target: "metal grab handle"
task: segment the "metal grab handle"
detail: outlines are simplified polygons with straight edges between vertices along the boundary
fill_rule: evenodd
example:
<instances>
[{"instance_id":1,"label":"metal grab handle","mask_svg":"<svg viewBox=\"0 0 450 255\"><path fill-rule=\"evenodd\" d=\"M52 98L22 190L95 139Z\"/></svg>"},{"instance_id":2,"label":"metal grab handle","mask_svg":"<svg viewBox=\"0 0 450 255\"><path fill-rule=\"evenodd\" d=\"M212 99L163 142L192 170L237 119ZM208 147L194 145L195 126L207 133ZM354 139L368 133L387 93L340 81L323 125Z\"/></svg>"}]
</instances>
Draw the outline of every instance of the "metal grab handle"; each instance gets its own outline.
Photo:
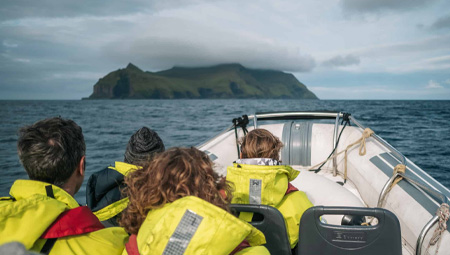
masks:
<instances>
[{"instance_id":1,"label":"metal grab handle","mask_svg":"<svg viewBox=\"0 0 450 255\"><path fill-rule=\"evenodd\" d=\"M432 227L439 221L439 217L438 216L434 216L424 227L418 237L416 244L416 255L421 255L422 253L422 248L424 240L427 234Z\"/></svg>"}]
</instances>

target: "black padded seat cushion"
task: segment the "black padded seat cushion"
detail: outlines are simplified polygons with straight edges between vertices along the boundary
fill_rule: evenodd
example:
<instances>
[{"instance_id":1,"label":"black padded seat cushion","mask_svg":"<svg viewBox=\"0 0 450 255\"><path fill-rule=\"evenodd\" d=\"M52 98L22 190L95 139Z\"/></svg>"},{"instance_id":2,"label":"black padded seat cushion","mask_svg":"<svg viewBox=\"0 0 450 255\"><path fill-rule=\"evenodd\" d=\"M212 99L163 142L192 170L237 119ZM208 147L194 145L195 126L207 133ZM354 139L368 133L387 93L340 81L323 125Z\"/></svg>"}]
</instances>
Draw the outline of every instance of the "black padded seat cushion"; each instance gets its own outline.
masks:
<instances>
[{"instance_id":1,"label":"black padded seat cushion","mask_svg":"<svg viewBox=\"0 0 450 255\"><path fill-rule=\"evenodd\" d=\"M264 246L269 250L270 254L283 255L292 255L291 251L289 239L287 233L286 227L284 219L282 215L276 208L269 206L265 205L243 204L231 204L230 207L236 214L238 216L240 212L251 212L255 214L252 221L250 224L262 232L263 232L266 238L266 243Z\"/></svg>"},{"instance_id":2,"label":"black padded seat cushion","mask_svg":"<svg viewBox=\"0 0 450 255\"><path fill-rule=\"evenodd\" d=\"M402 253L400 224L396 216L391 212L385 209L379 208L339 207L329 207L317 206L308 209L303 215L301 220L299 232L299 242L297 251L297 255L329 254L338 255L401 255ZM320 216L328 214L372 216L378 218L378 224L374 226L342 226L326 224L320 221Z\"/></svg>"}]
</instances>

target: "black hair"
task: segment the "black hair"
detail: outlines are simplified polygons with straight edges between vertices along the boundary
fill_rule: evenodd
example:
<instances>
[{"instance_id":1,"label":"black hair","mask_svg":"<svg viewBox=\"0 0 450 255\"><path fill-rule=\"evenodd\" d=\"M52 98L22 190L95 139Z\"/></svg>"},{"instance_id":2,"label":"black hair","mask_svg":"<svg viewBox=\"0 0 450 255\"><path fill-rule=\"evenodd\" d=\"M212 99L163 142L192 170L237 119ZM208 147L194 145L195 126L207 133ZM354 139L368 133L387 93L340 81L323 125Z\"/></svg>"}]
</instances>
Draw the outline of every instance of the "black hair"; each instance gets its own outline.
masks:
<instances>
[{"instance_id":1,"label":"black hair","mask_svg":"<svg viewBox=\"0 0 450 255\"><path fill-rule=\"evenodd\" d=\"M86 148L84 138L81 127L71 120L58 117L53 118L45 119L37 122L29 126L22 127L19 131L19 137L17 146L19 158L27 173L30 179L50 183L62 187L77 168L81 159L85 154Z\"/></svg>"}]
</instances>

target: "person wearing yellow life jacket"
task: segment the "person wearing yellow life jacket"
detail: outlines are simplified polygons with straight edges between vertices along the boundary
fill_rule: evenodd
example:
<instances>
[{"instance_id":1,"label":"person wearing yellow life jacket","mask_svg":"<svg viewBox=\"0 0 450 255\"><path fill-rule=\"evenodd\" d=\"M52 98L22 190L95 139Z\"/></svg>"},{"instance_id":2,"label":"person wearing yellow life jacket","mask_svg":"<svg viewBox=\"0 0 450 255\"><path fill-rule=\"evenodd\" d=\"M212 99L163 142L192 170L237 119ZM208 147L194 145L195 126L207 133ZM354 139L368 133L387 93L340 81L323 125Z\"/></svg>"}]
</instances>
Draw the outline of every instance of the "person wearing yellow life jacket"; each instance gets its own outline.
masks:
<instances>
[{"instance_id":1,"label":"person wearing yellow life jacket","mask_svg":"<svg viewBox=\"0 0 450 255\"><path fill-rule=\"evenodd\" d=\"M124 162L116 162L114 167L111 166L92 174L87 182L86 191L86 201L88 206L106 227L118 226L117 217L126 207L128 203L128 198L122 195L121 191L124 187L124 177L131 171L139 169L143 165L147 164L153 157L157 153L164 151L165 147L163 142L156 132L146 127L142 127L132 135L127 145L124 157Z\"/></svg>"},{"instance_id":2,"label":"person wearing yellow life jacket","mask_svg":"<svg viewBox=\"0 0 450 255\"><path fill-rule=\"evenodd\" d=\"M60 118L52 118L39 121L32 125L20 128L18 143L18 152L20 160L31 180L16 180L10 189L10 197L0 198L0 245L12 242L18 242L23 244L27 250L48 254L80 255L85 254L121 254L128 239L128 235L123 229L118 227L105 229L95 215L85 206L80 206L73 197L82 185L85 173L85 143L81 128L73 121Z\"/></svg>"},{"instance_id":3,"label":"person wearing yellow life jacket","mask_svg":"<svg viewBox=\"0 0 450 255\"><path fill-rule=\"evenodd\" d=\"M304 192L300 191L289 182L293 180L299 175L299 171L295 170L291 167L286 165L281 165L279 158L279 152L283 145L280 140L268 131L263 129L254 129L247 134L241 141L241 153L240 158L231 166L227 168L227 174L226 179L234 185L233 198L231 203L242 204L260 204L272 206L278 209L284 217L291 248L293 249L298 242L299 236L299 225L302 214L309 208L313 206ZM238 217L249 222L252 221L253 213L241 213Z\"/></svg>"},{"instance_id":4,"label":"person wearing yellow life jacket","mask_svg":"<svg viewBox=\"0 0 450 255\"><path fill-rule=\"evenodd\" d=\"M131 235L123 254L134 255L165 254L180 254L193 255L197 254L210 255L222 254L251 255L269 255L268 249L261 245L265 243L265 237L261 232L249 224L240 220L230 213L229 204L231 198L230 185L213 171L212 162L206 154L195 148L173 148L155 156L150 165L141 170L131 172L125 179L126 187L125 191L130 200L128 206L122 213L119 222Z\"/></svg>"}]
</instances>

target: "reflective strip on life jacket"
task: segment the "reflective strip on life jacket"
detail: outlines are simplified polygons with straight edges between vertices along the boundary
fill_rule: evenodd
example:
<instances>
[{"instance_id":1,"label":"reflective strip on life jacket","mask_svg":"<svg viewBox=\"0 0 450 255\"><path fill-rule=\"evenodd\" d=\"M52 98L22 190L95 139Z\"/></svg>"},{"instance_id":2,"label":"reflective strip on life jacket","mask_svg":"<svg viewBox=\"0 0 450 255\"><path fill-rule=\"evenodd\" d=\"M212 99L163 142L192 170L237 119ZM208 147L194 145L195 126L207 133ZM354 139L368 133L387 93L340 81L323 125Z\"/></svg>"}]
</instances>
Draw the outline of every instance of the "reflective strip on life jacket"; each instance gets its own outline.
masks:
<instances>
[{"instance_id":1,"label":"reflective strip on life jacket","mask_svg":"<svg viewBox=\"0 0 450 255\"><path fill-rule=\"evenodd\" d=\"M252 222L254 214L253 212L240 212L238 217L242 220L248 222ZM288 183L288 187L285 193L285 196L293 192L298 191L299 191L295 186L290 183Z\"/></svg>"},{"instance_id":2,"label":"reflective strip on life jacket","mask_svg":"<svg viewBox=\"0 0 450 255\"><path fill-rule=\"evenodd\" d=\"M140 255L137 244L137 236L134 234L129 237L129 241L125 244L126 250L128 255ZM231 255L233 255L238 252L246 248L251 247L248 241L247 240L243 240L230 254Z\"/></svg>"},{"instance_id":3,"label":"reflective strip on life jacket","mask_svg":"<svg viewBox=\"0 0 450 255\"><path fill-rule=\"evenodd\" d=\"M81 206L76 208L66 211L60 214L57 219L53 222L41 236L42 239L49 239L70 236L78 235L88 233L99 230L104 228L104 227L95 215L91 211L87 206Z\"/></svg>"}]
</instances>

